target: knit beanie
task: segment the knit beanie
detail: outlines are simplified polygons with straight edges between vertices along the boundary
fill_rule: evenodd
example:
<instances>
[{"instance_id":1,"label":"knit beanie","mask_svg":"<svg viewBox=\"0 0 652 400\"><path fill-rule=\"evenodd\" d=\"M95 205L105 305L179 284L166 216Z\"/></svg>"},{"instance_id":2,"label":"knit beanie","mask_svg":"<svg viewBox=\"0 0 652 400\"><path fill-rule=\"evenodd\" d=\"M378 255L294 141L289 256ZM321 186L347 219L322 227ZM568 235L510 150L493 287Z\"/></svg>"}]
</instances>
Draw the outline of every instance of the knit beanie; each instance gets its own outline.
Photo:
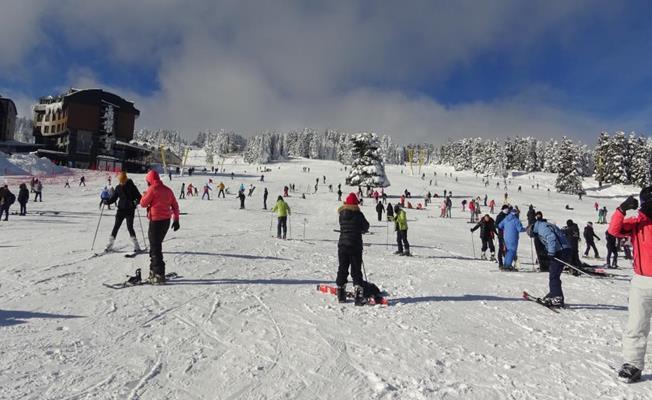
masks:
<instances>
[{"instance_id":1,"label":"knit beanie","mask_svg":"<svg viewBox=\"0 0 652 400\"><path fill-rule=\"evenodd\" d=\"M344 204L349 205L358 205L358 199L356 194L352 192L347 196L347 197L344 203Z\"/></svg>"}]
</instances>

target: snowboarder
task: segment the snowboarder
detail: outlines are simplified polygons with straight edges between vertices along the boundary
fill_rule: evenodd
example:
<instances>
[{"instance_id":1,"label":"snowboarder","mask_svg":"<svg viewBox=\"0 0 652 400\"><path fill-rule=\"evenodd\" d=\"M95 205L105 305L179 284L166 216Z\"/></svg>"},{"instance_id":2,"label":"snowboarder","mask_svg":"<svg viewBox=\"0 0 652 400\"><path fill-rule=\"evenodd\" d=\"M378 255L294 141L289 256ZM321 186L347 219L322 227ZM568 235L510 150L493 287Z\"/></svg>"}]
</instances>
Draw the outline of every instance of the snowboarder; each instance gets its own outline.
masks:
<instances>
[{"instance_id":1,"label":"snowboarder","mask_svg":"<svg viewBox=\"0 0 652 400\"><path fill-rule=\"evenodd\" d=\"M394 208L391 203L388 203L387 206L386 210L387 220L389 222L393 222L394 214Z\"/></svg>"},{"instance_id":2,"label":"snowboarder","mask_svg":"<svg viewBox=\"0 0 652 400\"><path fill-rule=\"evenodd\" d=\"M266 210L267 210L267 201L268 195L269 193L267 188L265 186L263 194L263 209ZM278 196L281 197L282 199L282 196Z\"/></svg>"},{"instance_id":3,"label":"snowboarder","mask_svg":"<svg viewBox=\"0 0 652 400\"><path fill-rule=\"evenodd\" d=\"M499 229L502 230L506 251L504 262L504 264L501 270L511 271L515 270L514 262L516 259L519 241L519 234L527 230L523 227L516 211L512 210L498 225Z\"/></svg>"},{"instance_id":4,"label":"snowboarder","mask_svg":"<svg viewBox=\"0 0 652 400\"><path fill-rule=\"evenodd\" d=\"M396 205L394 210L394 214L395 230L397 234L397 239L398 251L394 254L409 256L411 255L409 248L410 246L407 238L408 228L407 219L407 215L405 211L401 205Z\"/></svg>"},{"instance_id":5,"label":"snowboarder","mask_svg":"<svg viewBox=\"0 0 652 400\"><path fill-rule=\"evenodd\" d=\"M183 182L181 188L180 192L179 199L185 199L185 182Z\"/></svg>"},{"instance_id":6,"label":"snowboarder","mask_svg":"<svg viewBox=\"0 0 652 400\"><path fill-rule=\"evenodd\" d=\"M571 256L571 246L561 231L557 226L542 219L538 219L530 231L530 235L536 235L546 248L548 260L549 274L549 292L542 299L547 305L557 307L564 307L564 296L562 288L562 283L560 278L564 268L564 264L558 260L569 263Z\"/></svg>"},{"instance_id":7,"label":"snowboarder","mask_svg":"<svg viewBox=\"0 0 652 400\"><path fill-rule=\"evenodd\" d=\"M126 219L128 232L134 245L134 254L141 251L133 225L134 221L136 207L139 203L142 197L139 191L132 180L128 178L126 172L121 172L118 177L119 184L114 191L112 196L104 202L109 206L117 201L114 226L108 243L105 249L107 252L112 250L117 234L124 220Z\"/></svg>"},{"instance_id":8,"label":"snowboarder","mask_svg":"<svg viewBox=\"0 0 652 400\"><path fill-rule=\"evenodd\" d=\"M624 201L613 214L609 225L608 232L618 238L628 237L632 241L634 274L630 287L628 305L628 322L623 337L623 351L625 362L619 372L619 377L630 383L639 381L641 377L641 372L644 368L645 355L647 347L647 338L649 334L650 319L652 315L652 243L649 239L652 235L652 187L646 187L639 192L640 208L637 216L625 219L626 211L638 209L638 202L632 195Z\"/></svg>"},{"instance_id":9,"label":"snowboarder","mask_svg":"<svg viewBox=\"0 0 652 400\"><path fill-rule=\"evenodd\" d=\"M495 250L493 238L496 230L495 221L487 214L469 231L473 232L479 228L480 228L480 238L482 242L481 257L482 260L486 260L486 250L489 249L490 251L490 261L495 261Z\"/></svg>"},{"instance_id":10,"label":"snowboarder","mask_svg":"<svg viewBox=\"0 0 652 400\"><path fill-rule=\"evenodd\" d=\"M586 243L586 249L584 253L584 257L588 257L589 251L591 249L593 249L595 258L599 258L599 254L597 248L595 244L594 239L600 240L600 238L596 235L594 231L592 222L588 222L586 226L583 231L583 235Z\"/></svg>"},{"instance_id":11,"label":"snowboarder","mask_svg":"<svg viewBox=\"0 0 652 400\"><path fill-rule=\"evenodd\" d=\"M26 204L28 203L29 197L29 189L28 191L27 186L25 183L21 183L19 187L18 201L20 206L20 214L18 215L25 216L26 214Z\"/></svg>"},{"instance_id":12,"label":"snowboarder","mask_svg":"<svg viewBox=\"0 0 652 400\"><path fill-rule=\"evenodd\" d=\"M172 190L163 184L158 173L154 170L150 170L145 179L149 187L140 200L140 206L147 209L147 216L149 220L148 237L149 237L150 271L148 281L152 284L164 284L166 280L165 275L165 264L162 251L162 243L170 226L170 220L173 219L172 228L175 232L180 228L179 221L179 207L175 196Z\"/></svg>"},{"instance_id":13,"label":"snowboarder","mask_svg":"<svg viewBox=\"0 0 652 400\"><path fill-rule=\"evenodd\" d=\"M221 194L222 198L225 198L225 184L223 182L219 182L221 183L218 186L219 191L218 194L218 198L219 198Z\"/></svg>"},{"instance_id":14,"label":"snowboarder","mask_svg":"<svg viewBox=\"0 0 652 400\"><path fill-rule=\"evenodd\" d=\"M277 238L286 239L287 231L287 219L291 212L289 205L284 201L282 196L278 196L276 204L273 207L271 211L277 213Z\"/></svg>"},{"instance_id":15,"label":"snowboarder","mask_svg":"<svg viewBox=\"0 0 652 400\"><path fill-rule=\"evenodd\" d=\"M618 250L617 242L616 237L611 235L608 230L605 234L607 251L606 264L604 265L608 268L618 268L617 264Z\"/></svg>"},{"instance_id":16,"label":"snowboarder","mask_svg":"<svg viewBox=\"0 0 652 400\"><path fill-rule=\"evenodd\" d=\"M365 305L363 287L364 282L361 269L363 248L362 235L369 231L369 224L358 205L358 199L355 193L350 193L347 197L344 203L338 210L339 216L340 234L338 242L338 256L339 264L336 282L337 288L336 292L338 301L342 303L346 301L346 285L349 273L349 268L354 287L354 293L355 305Z\"/></svg>"},{"instance_id":17,"label":"snowboarder","mask_svg":"<svg viewBox=\"0 0 652 400\"><path fill-rule=\"evenodd\" d=\"M238 199L239 197L240 203L240 209L245 209L245 201L246 197L244 193L244 190L240 190L237 196Z\"/></svg>"},{"instance_id":18,"label":"snowboarder","mask_svg":"<svg viewBox=\"0 0 652 400\"><path fill-rule=\"evenodd\" d=\"M378 220L379 222L382 221L382 216L385 209L382 203L381 202L377 202L376 208Z\"/></svg>"}]
</instances>

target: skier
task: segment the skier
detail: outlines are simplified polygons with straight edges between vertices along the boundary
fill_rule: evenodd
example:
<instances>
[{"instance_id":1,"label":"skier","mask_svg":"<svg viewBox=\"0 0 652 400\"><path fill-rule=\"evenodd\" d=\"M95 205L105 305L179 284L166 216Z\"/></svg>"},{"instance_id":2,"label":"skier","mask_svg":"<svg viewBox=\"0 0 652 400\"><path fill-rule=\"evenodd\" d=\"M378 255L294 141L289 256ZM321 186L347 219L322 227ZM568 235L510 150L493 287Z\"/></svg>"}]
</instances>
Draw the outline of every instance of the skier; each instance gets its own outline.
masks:
<instances>
[{"instance_id":1,"label":"skier","mask_svg":"<svg viewBox=\"0 0 652 400\"><path fill-rule=\"evenodd\" d=\"M495 204L495 200L493 199L489 202L490 212L492 214L494 214Z\"/></svg>"},{"instance_id":2,"label":"skier","mask_svg":"<svg viewBox=\"0 0 652 400\"><path fill-rule=\"evenodd\" d=\"M338 201L342 201L341 198L343 193L342 193L341 189L338 188L337 194L338 196Z\"/></svg>"},{"instance_id":3,"label":"skier","mask_svg":"<svg viewBox=\"0 0 652 400\"><path fill-rule=\"evenodd\" d=\"M583 231L583 235L586 243L586 249L584 253L584 257L588 257L589 251L591 249L593 249L595 258L599 258L599 254L595 244L594 239L600 240L600 238L596 235L594 231L592 222L588 222L586 226Z\"/></svg>"},{"instance_id":4,"label":"skier","mask_svg":"<svg viewBox=\"0 0 652 400\"><path fill-rule=\"evenodd\" d=\"M474 223L476 222L475 218L476 214L475 211L475 207L476 205L474 200L472 199L470 200L468 209L470 214L470 223Z\"/></svg>"},{"instance_id":5,"label":"skier","mask_svg":"<svg viewBox=\"0 0 652 400\"><path fill-rule=\"evenodd\" d=\"M194 186L191 184L193 183L189 183L187 187L187 195L191 197L193 196L194 190Z\"/></svg>"},{"instance_id":6,"label":"skier","mask_svg":"<svg viewBox=\"0 0 652 400\"><path fill-rule=\"evenodd\" d=\"M85 181L85 176L81 175L83 176L80 177L79 186L84 186L84 187L86 186Z\"/></svg>"},{"instance_id":7,"label":"skier","mask_svg":"<svg viewBox=\"0 0 652 400\"><path fill-rule=\"evenodd\" d=\"M150 170L145 179L149 187L140 200L140 206L147 209L147 216L149 220L148 237L149 237L150 271L148 280L152 284L164 284L166 279L165 276L165 264L162 251L162 243L170 226L170 219L173 219L172 228L175 232L180 228L179 221L179 207L174 194L172 190L163 184L158 173L154 170Z\"/></svg>"},{"instance_id":8,"label":"skier","mask_svg":"<svg viewBox=\"0 0 652 400\"><path fill-rule=\"evenodd\" d=\"M64 188L70 188L70 183L69 178L66 178L66 182L65 183Z\"/></svg>"},{"instance_id":9,"label":"skier","mask_svg":"<svg viewBox=\"0 0 652 400\"><path fill-rule=\"evenodd\" d=\"M645 355L647 347L647 337L649 333L650 319L652 315L652 243L649 239L652 235L652 187L646 187L639 192L640 208L637 216L625 218L626 211L638 209L638 202L632 195L624 201L613 214L609 225L608 232L619 239L627 237L631 240L633 249L633 265L634 273L629 292L628 311L629 309L628 322L623 337L623 351L625 362L619 372L619 377L629 383L638 382L641 378L641 373L644 368Z\"/></svg>"},{"instance_id":10,"label":"skier","mask_svg":"<svg viewBox=\"0 0 652 400\"><path fill-rule=\"evenodd\" d=\"M407 237L408 228L407 219L407 215L402 206L400 205L396 205L394 211L395 229L397 233L397 237L398 251L394 254L409 256L411 255L409 248L410 246Z\"/></svg>"},{"instance_id":11,"label":"skier","mask_svg":"<svg viewBox=\"0 0 652 400\"><path fill-rule=\"evenodd\" d=\"M605 232L607 252L606 264L604 265L608 268L618 268L617 264L618 250L617 242L616 237L612 235L608 231Z\"/></svg>"},{"instance_id":12,"label":"skier","mask_svg":"<svg viewBox=\"0 0 652 400\"><path fill-rule=\"evenodd\" d=\"M180 192L179 199L185 199L185 182L183 182L181 188Z\"/></svg>"},{"instance_id":13,"label":"skier","mask_svg":"<svg viewBox=\"0 0 652 400\"><path fill-rule=\"evenodd\" d=\"M448 218L452 218L452 201L450 192L449 191L449 195L446 199L446 217Z\"/></svg>"},{"instance_id":14,"label":"skier","mask_svg":"<svg viewBox=\"0 0 652 400\"><path fill-rule=\"evenodd\" d=\"M506 251L503 267L500 270L513 271L516 269L513 264L516 259L520 233L526 230L523 226L516 211L512 210L498 225L499 229L503 231L503 235Z\"/></svg>"},{"instance_id":15,"label":"skier","mask_svg":"<svg viewBox=\"0 0 652 400\"><path fill-rule=\"evenodd\" d=\"M594 206L596 213L599 209L599 205L598 202L596 202L595 201Z\"/></svg>"},{"instance_id":16,"label":"skier","mask_svg":"<svg viewBox=\"0 0 652 400\"><path fill-rule=\"evenodd\" d=\"M489 205L487 203L488 199L488 195L486 194L485 193L484 200L483 204L485 207Z\"/></svg>"},{"instance_id":17,"label":"skier","mask_svg":"<svg viewBox=\"0 0 652 400\"><path fill-rule=\"evenodd\" d=\"M466 210L467 200L465 199L463 199L461 203L462 207L462 211L465 212Z\"/></svg>"},{"instance_id":18,"label":"skier","mask_svg":"<svg viewBox=\"0 0 652 400\"><path fill-rule=\"evenodd\" d=\"M564 296L562 288L562 283L560 278L564 268L564 264L558 260L568 263L570 263L571 253L571 246L561 231L557 226L542 219L538 219L530 231L530 235L536 235L546 248L549 268L549 292L542 299L547 305L557 307L564 307Z\"/></svg>"},{"instance_id":19,"label":"skier","mask_svg":"<svg viewBox=\"0 0 652 400\"><path fill-rule=\"evenodd\" d=\"M39 180L37 180L35 184L35 197L34 202L38 201L37 200L37 198L39 202L42 202L42 192L43 186L41 181Z\"/></svg>"},{"instance_id":20,"label":"skier","mask_svg":"<svg viewBox=\"0 0 652 400\"><path fill-rule=\"evenodd\" d=\"M394 214L394 208L391 203L388 203L387 206L386 210L387 220L389 222L393 222Z\"/></svg>"},{"instance_id":21,"label":"skier","mask_svg":"<svg viewBox=\"0 0 652 400\"><path fill-rule=\"evenodd\" d=\"M210 191L212 190L208 183L206 183L203 188L202 200L205 198L203 197L208 197L208 200L210 200Z\"/></svg>"},{"instance_id":22,"label":"skier","mask_svg":"<svg viewBox=\"0 0 652 400\"><path fill-rule=\"evenodd\" d=\"M249 190L247 196L248 197L252 197L254 191L256 187L252 184L250 184Z\"/></svg>"},{"instance_id":23,"label":"skier","mask_svg":"<svg viewBox=\"0 0 652 400\"><path fill-rule=\"evenodd\" d=\"M338 301L342 303L346 301L346 285L349 273L349 268L354 287L354 293L355 305L361 306L365 304L363 289L364 282L361 270L363 249L362 234L368 232L369 228L369 224L358 205L358 199L355 193L350 193L347 197L344 203L338 210L339 215L340 233L338 244L338 254L339 266L336 280L337 290L336 290Z\"/></svg>"},{"instance_id":24,"label":"skier","mask_svg":"<svg viewBox=\"0 0 652 400\"><path fill-rule=\"evenodd\" d=\"M382 215L385 210L385 209L382 203L381 202L377 202L376 209L379 223L381 220L382 222Z\"/></svg>"},{"instance_id":25,"label":"skier","mask_svg":"<svg viewBox=\"0 0 652 400\"><path fill-rule=\"evenodd\" d=\"M267 201L268 195L269 193L267 188L265 186L263 196L263 209L266 210L267 210ZM282 196L278 196L281 197L282 199Z\"/></svg>"},{"instance_id":26,"label":"skier","mask_svg":"<svg viewBox=\"0 0 652 400\"><path fill-rule=\"evenodd\" d=\"M503 258L505 255L505 245L504 240L503 231L500 227L500 224L502 221L509 213L511 211L509 205L503 205L495 220L495 224L497 228L498 244L498 260L499 268L502 269L503 265Z\"/></svg>"},{"instance_id":27,"label":"skier","mask_svg":"<svg viewBox=\"0 0 652 400\"><path fill-rule=\"evenodd\" d=\"M134 254L141 251L133 225L136 208L142 197L140 193L132 180L128 178L126 172L121 172L118 177L119 183L111 197L105 201L105 204L110 205L117 202L114 226L105 251L108 252L112 250L117 234L124 220L126 219L128 232L134 245Z\"/></svg>"},{"instance_id":28,"label":"skier","mask_svg":"<svg viewBox=\"0 0 652 400\"><path fill-rule=\"evenodd\" d=\"M527 216L528 226L533 226L536 221L536 211L533 206L534 205L530 204L528 209Z\"/></svg>"},{"instance_id":29,"label":"skier","mask_svg":"<svg viewBox=\"0 0 652 400\"><path fill-rule=\"evenodd\" d=\"M221 183L218 186L219 191L218 194L218 198L219 198L221 194L222 198L225 198L225 184L223 182L219 182Z\"/></svg>"},{"instance_id":30,"label":"skier","mask_svg":"<svg viewBox=\"0 0 652 400\"><path fill-rule=\"evenodd\" d=\"M18 201L20 205L20 214L18 215L25 216L26 214L26 204L28 203L29 197L29 191L25 183L21 183L19 187Z\"/></svg>"},{"instance_id":31,"label":"skier","mask_svg":"<svg viewBox=\"0 0 652 400\"><path fill-rule=\"evenodd\" d=\"M571 251L570 264L578 267L582 266L579 256L579 249L580 233L578 225L573 222L570 218L566 223L566 227L562 230L565 236L571 247Z\"/></svg>"},{"instance_id":32,"label":"skier","mask_svg":"<svg viewBox=\"0 0 652 400\"><path fill-rule=\"evenodd\" d=\"M482 242L481 257L482 260L486 260L486 250L489 249L490 251L490 261L495 261L495 249L493 240L496 229L495 222L488 213L469 231L473 232L479 228L480 228L480 238Z\"/></svg>"},{"instance_id":33,"label":"skier","mask_svg":"<svg viewBox=\"0 0 652 400\"><path fill-rule=\"evenodd\" d=\"M246 197L244 193L244 190L240 190L237 196L238 199L239 197L240 203L240 209L245 209L245 201Z\"/></svg>"},{"instance_id":34,"label":"skier","mask_svg":"<svg viewBox=\"0 0 652 400\"><path fill-rule=\"evenodd\" d=\"M387 202L387 195L384 191L383 189L382 191L382 195L381 193L382 201L385 205Z\"/></svg>"},{"instance_id":35,"label":"skier","mask_svg":"<svg viewBox=\"0 0 652 400\"><path fill-rule=\"evenodd\" d=\"M288 186L284 186L283 193L283 197L287 197L289 196L288 191L289 193L289 188Z\"/></svg>"},{"instance_id":36,"label":"skier","mask_svg":"<svg viewBox=\"0 0 652 400\"><path fill-rule=\"evenodd\" d=\"M276 203L273 207L271 211L277 213L277 238L281 239L286 239L287 231L287 219L291 212L289 205L284 201L283 196L279 195Z\"/></svg>"},{"instance_id":37,"label":"skier","mask_svg":"<svg viewBox=\"0 0 652 400\"><path fill-rule=\"evenodd\" d=\"M110 204L107 203L109 198L111 197L111 195L108 188L107 189L106 185L100 194L100 198L101 200L98 208L102 208L103 205L107 205L107 207L110 211L111 207Z\"/></svg>"}]
</instances>

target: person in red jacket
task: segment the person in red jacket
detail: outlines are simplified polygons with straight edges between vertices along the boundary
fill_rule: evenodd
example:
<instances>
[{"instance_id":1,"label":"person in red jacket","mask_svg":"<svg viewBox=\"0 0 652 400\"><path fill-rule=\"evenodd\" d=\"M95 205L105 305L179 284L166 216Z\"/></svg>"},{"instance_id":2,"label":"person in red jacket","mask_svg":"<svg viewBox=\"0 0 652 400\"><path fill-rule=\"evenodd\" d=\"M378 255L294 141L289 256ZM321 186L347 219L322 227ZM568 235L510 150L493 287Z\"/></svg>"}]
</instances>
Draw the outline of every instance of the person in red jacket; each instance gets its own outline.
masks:
<instances>
[{"instance_id":1,"label":"person in red jacket","mask_svg":"<svg viewBox=\"0 0 652 400\"><path fill-rule=\"evenodd\" d=\"M147 174L145 179L149 187L142 197L140 203L141 207L146 208L149 221L148 235L150 246L150 269L149 282L153 284L161 284L165 283L165 263L163 259L162 248L162 243L170 226L170 220L173 219L172 227L175 232L179 229L179 207L173 191L162 183L159 175L156 171L152 170Z\"/></svg>"},{"instance_id":2,"label":"person in red jacket","mask_svg":"<svg viewBox=\"0 0 652 400\"><path fill-rule=\"evenodd\" d=\"M641 378L647 345L647 339L650 329L650 319L652 315L652 186L642 189L639 196L641 205L637 217L624 218L627 210L637 210L639 202L632 196L628 197L620 206L613 215L608 229L608 233L618 238L630 237L634 251L634 275L632 279L629 294L628 313L628 322L623 337L623 353L625 361L619 373L619 378L629 383L638 382Z\"/></svg>"}]
</instances>

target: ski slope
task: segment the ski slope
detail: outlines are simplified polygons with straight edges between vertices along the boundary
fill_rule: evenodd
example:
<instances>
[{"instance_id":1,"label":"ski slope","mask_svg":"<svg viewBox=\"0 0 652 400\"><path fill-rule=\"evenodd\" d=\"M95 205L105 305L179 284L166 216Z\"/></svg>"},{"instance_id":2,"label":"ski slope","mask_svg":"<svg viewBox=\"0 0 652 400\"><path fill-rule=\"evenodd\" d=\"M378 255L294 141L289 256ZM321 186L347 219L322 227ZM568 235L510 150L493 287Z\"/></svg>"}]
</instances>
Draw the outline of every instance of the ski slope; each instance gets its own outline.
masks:
<instances>
[{"instance_id":1,"label":"ski slope","mask_svg":"<svg viewBox=\"0 0 652 400\"><path fill-rule=\"evenodd\" d=\"M377 220L371 198L362 207L373 228L365 240L364 262L368 278L390 294L390 307L339 305L334 296L315 291L317 283L333 283L337 268L337 195L320 182L318 194L300 195L324 175L334 188L345 179L343 165L327 161L298 160L270 165L262 184L255 166L226 164L227 174L212 179L225 182L233 194L226 198L201 201L198 197L181 200L181 230L169 233L163 246L168 270L182 276L164 287L144 286L113 291L101 284L121 282L138 268L148 271L148 255L125 258L131 247L125 225L117 235L117 252L96 258L90 248L99 217L99 193L106 181L93 177L86 188L45 186L42 203L28 203L28 217L10 216L9 222L0 222L0 336L0 399L579 399L652 399L652 378L648 371L640 384L626 385L617 381L615 369L621 365L621 335L627 315L627 293L632 264L621 259L617 279L602 280L566 275L562 276L568 309L556 314L520 297L524 289L541 296L547 292L548 275L532 271L530 240L523 235L519 252L522 273L500 273L494 263L474 259L473 245L479 258L478 237L472 242L467 213L460 212L461 199L486 193L501 205L504 191L493 183L486 188L475 174L453 172L455 178L443 176L448 167L424 168L426 180L409 175L409 167L388 166L389 194L397 197L406 187L415 196L452 189L454 198L453 219L440 219L437 199L425 211L407 210L413 258L394 257L393 228ZM537 174L514 178L510 187L510 201L524 211L531 202L550 220L562 225L570 217L583 228L587 220L596 220L593 204L596 200L612 212L631 188L613 186L597 192L591 180L585 199L545 191L555 182L553 175ZM270 189L269 207L289 182L300 190L289 197L291 240L283 241L273 238L271 212L262 210L262 188ZM100 222L96 251L106 245L115 212L106 210ZM235 193L240 183L258 186L241 211ZM183 180L201 188L209 177L196 175L166 181L177 193ZM145 189L143 176L133 176L141 190ZM603 238L606 225L595 225L597 234ZM437 186L428 186L436 169ZM603 240L597 243L602 255L606 254ZM566 203L576 210L563 210Z\"/></svg>"}]
</instances>

